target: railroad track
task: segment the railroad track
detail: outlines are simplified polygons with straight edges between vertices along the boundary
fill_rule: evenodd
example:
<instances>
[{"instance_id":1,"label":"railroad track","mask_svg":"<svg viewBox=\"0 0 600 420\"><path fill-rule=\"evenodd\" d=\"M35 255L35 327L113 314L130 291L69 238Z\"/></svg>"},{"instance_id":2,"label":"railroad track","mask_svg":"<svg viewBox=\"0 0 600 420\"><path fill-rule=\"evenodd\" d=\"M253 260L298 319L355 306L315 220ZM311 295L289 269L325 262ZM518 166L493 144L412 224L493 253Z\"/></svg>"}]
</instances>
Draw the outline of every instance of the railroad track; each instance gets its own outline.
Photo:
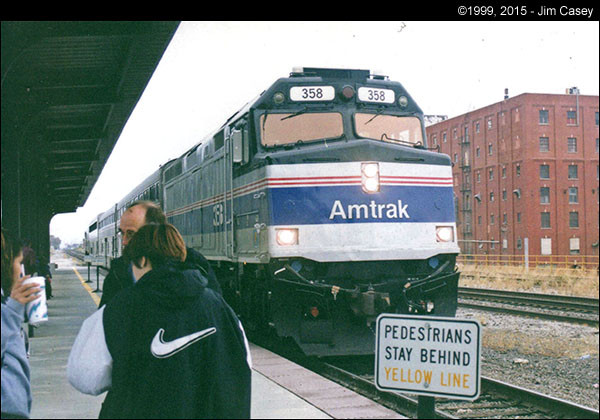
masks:
<instances>
[{"instance_id":1,"label":"railroad track","mask_svg":"<svg viewBox=\"0 0 600 420\"><path fill-rule=\"evenodd\" d=\"M520 304L531 306L535 306L590 313L599 313L599 299L583 297L545 294L528 292L519 292L502 290L459 287L459 297L472 299L494 301L505 303Z\"/></svg>"},{"instance_id":2,"label":"railroad track","mask_svg":"<svg viewBox=\"0 0 600 420\"><path fill-rule=\"evenodd\" d=\"M440 398L436 398L436 418L456 419L465 418L524 418L573 419L596 419L600 416L598 410L547 395L486 377L481 377L481 395L476 401L451 400ZM357 369L365 371L365 367L360 367L366 358L361 362L354 362L347 360L340 365L339 361L332 361L326 362L314 360L307 363L308 367L328 378L344 385L408 417L416 418L418 403L417 397L404 394L397 394L376 390L372 373L357 373Z\"/></svg>"},{"instance_id":3,"label":"railroad track","mask_svg":"<svg viewBox=\"0 0 600 420\"><path fill-rule=\"evenodd\" d=\"M594 298L544 294L527 292L519 292L490 289L482 289L459 287L459 306L480 310L507 313L523 316L530 316L539 318L598 326L598 310L599 300Z\"/></svg>"},{"instance_id":4,"label":"railroad track","mask_svg":"<svg viewBox=\"0 0 600 420\"><path fill-rule=\"evenodd\" d=\"M436 397L436 417L444 419L477 418L502 418L599 419L598 410L490 378L482 376L480 397L476 401L450 400ZM319 358L304 356L293 346L289 342L270 336L250 334L249 339L253 342L329 379L410 418L417 418L418 399L415 395L386 392L378 390L374 383L374 356L339 357Z\"/></svg>"}]
</instances>

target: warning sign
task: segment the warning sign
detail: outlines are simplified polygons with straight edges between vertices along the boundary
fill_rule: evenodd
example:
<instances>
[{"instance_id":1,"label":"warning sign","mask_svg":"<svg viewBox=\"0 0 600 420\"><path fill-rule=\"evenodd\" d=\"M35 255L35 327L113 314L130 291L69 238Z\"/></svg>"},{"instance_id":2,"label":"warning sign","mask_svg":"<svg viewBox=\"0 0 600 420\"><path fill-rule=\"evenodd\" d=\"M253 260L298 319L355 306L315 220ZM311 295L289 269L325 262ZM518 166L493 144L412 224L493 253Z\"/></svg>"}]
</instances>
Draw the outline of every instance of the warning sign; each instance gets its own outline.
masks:
<instances>
[{"instance_id":1,"label":"warning sign","mask_svg":"<svg viewBox=\"0 0 600 420\"><path fill-rule=\"evenodd\" d=\"M377 320L375 364L375 385L380 390L412 393L422 395L474 400L478 398L480 391L480 363L481 329L479 322L473 320L390 314L381 314Z\"/></svg>"}]
</instances>

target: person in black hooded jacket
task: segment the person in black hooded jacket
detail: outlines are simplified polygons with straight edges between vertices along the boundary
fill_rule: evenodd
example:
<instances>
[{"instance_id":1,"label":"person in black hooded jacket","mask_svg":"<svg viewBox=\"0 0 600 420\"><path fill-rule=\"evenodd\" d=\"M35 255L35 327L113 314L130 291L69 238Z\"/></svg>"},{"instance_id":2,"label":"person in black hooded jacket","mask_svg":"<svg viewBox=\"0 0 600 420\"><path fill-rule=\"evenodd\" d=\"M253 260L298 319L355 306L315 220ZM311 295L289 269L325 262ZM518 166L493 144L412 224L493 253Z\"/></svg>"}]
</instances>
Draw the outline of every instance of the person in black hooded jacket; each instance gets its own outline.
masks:
<instances>
[{"instance_id":1,"label":"person in black hooded jacket","mask_svg":"<svg viewBox=\"0 0 600 420\"><path fill-rule=\"evenodd\" d=\"M131 260L136 283L119 294L85 321L76 339L68 361L67 375L71 384L81 392L96 395L108 390L99 418L249 418L251 395L251 358L247 340L241 323L232 310L218 293L207 287L207 281L200 271L185 265L186 248L180 235L171 224L150 224L141 227L125 250L125 257Z\"/></svg>"}]
</instances>

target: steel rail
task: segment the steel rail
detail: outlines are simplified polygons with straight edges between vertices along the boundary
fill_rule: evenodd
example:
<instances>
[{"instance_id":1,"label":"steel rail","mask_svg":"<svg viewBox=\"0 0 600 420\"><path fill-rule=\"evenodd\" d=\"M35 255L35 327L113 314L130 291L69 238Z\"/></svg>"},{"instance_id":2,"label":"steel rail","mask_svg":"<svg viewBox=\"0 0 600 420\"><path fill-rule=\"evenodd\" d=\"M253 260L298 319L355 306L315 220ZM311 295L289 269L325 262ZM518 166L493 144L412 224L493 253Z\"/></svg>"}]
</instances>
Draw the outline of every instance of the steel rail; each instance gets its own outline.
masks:
<instances>
[{"instance_id":1,"label":"steel rail","mask_svg":"<svg viewBox=\"0 0 600 420\"><path fill-rule=\"evenodd\" d=\"M568 310L572 310L595 313L599 313L599 299L586 297L561 295L544 294L540 293L511 291L492 289L485 289L465 287L459 287L459 297L473 299L490 300L515 304L524 304L530 306L548 306Z\"/></svg>"},{"instance_id":2,"label":"steel rail","mask_svg":"<svg viewBox=\"0 0 600 420\"><path fill-rule=\"evenodd\" d=\"M599 318L594 318L582 317L560 314L526 310L524 309L510 308L498 306L492 306L481 303L466 302L460 299L458 303L459 307L475 309L488 312L496 312L520 316L524 316L555 321L582 324L597 327L599 326Z\"/></svg>"}]
</instances>

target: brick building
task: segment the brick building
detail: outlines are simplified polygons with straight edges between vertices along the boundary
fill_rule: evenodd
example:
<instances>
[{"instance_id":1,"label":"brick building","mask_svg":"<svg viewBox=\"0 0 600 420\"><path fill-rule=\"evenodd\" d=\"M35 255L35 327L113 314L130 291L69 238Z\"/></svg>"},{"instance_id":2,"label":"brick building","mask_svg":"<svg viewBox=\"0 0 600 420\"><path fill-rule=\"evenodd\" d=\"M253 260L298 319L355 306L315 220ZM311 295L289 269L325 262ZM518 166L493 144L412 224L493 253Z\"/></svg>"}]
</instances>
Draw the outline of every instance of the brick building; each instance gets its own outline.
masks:
<instances>
[{"instance_id":1,"label":"brick building","mask_svg":"<svg viewBox=\"0 0 600 420\"><path fill-rule=\"evenodd\" d=\"M463 254L478 254L523 255L528 247L528 255L598 255L599 233L599 97L582 95L576 91L565 95L525 93L426 127L429 147L439 146L439 151L450 156L454 164L453 171L455 186L458 236Z\"/></svg>"}]
</instances>

